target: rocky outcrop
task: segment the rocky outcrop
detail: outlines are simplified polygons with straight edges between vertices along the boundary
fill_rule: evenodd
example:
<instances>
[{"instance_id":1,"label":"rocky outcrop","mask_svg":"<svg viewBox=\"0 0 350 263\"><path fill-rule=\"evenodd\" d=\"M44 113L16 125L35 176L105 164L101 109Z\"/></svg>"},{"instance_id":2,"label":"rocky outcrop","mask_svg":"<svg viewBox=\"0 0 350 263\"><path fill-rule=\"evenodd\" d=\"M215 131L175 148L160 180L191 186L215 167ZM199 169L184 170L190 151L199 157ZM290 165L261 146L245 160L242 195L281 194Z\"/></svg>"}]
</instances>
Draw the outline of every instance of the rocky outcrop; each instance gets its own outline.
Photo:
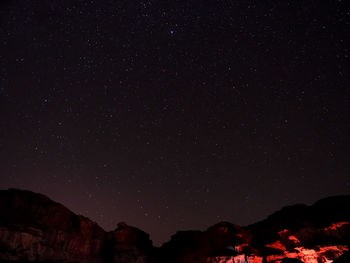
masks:
<instances>
[{"instance_id":1,"label":"rocky outcrop","mask_svg":"<svg viewBox=\"0 0 350 263\"><path fill-rule=\"evenodd\" d=\"M296 205L284 208L270 216L265 220L250 226L246 228L253 234L252 246L259 250L267 262L282 262L287 259L297 259L303 262L309 263L332 262L348 251L350 242L350 210L348 209L350 202L350 196L337 196L328 198L318 201L313 206L300 205Z\"/></svg>"},{"instance_id":2,"label":"rocky outcrop","mask_svg":"<svg viewBox=\"0 0 350 263\"><path fill-rule=\"evenodd\" d=\"M221 222L209 228L205 231L181 231L172 236L171 240L163 245L159 254L163 258L169 257L168 262L181 262L185 263L196 262L223 262L222 259L229 259L233 256L239 255L240 253L252 254L253 252L252 248L248 246L253 236L245 229L237 225L226 222Z\"/></svg>"},{"instance_id":3,"label":"rocky outcrop","mask_svg":"<svg viewBox=\"0 0 350 263\"><path fill-rule=\"evenodd\" d=\"M217 262L254 263L269 262L274 263L293 262L316 263L330 263L338 259L340 263L346 256L349 250L350 240L350 210L348 209L350 202L350 196L338 196L324 199L317 202L313 206L300 205L296 205L284 208L270 216L265 220L249 226L244 229L249 233L251 238L245 238L245 243L241 244L236 243L230 254L224 253L208 258L208 262ZM249 247L249 251L245 250Z\"/></svg>"},{"instance_id":4,"label":"rocky outcrop","mask_svg":"<svg viewBox=\"0 0 350 263\"><path fill-rule=\"evenodd\" d=\"M313 263L329 263L334 261L339 258L339 262L342 262L341 256L349 251L348 245L345 241L350 235L350 222L339 222L331 224L329 227L320 228L313 226L304 227L298 230L290 230L286 229L279 232L278 237L274 242L266 244L260 244L255 248L252 242L255 237L251 232L253 239L247 239L242 243L235 243L235 246L227 247L225 253L220 253L214 256L208 257L207 262L210 263L261 263L265 262L270 263L296 262Z\"/></svg>"},{"instance_id":5,"label":"rocky outcrop","mask_svg":"<svg viewBox=\"0 0 350 263\"><path fill-rule=\"evenodd\" d=\"M7 191L0 191L0 205L1 209L0 220L0 260L11 260L48 261L93 262L101 262L100 257L105 238L105 231L95 223L85 217L76 215L60 204L54 202L45 196L27 191L11 189Z\"/></svg>"},{"instance_id":6,"label":"rocky outcrop","mask_svg":"<svg viewBox=\"0 0 350 263\"><path fill-rule=\"evenodd\" d=\"M85 217L75 214L62 205L51 200L43 195L27 191L12 189L0 191L0 205L1 209L0 218L0 262L11 261L64 262L103 262L116 263L149 262L153 249L152 242L149 238L149 235L138 229L123 223L118 224L118 228L110 232L106 232L94 222Z\"/></svg>"},{"instance_id":7,"label":"rocky outcrop","mask_svg":"<svg viewBox=\"0 0 350 263\"><path fill-rule=\"evenodd\" d=\"M274 263L293 262L316 263L329 263L339 259L340 263L343 255L349 251L350 237L350 210L348 209L350 202L350 196L339 196L324 199L311 206L301 205L286 207L270 216L265 220L246 227L241 227L225 222L220 223L203 232L199 231L191 231L179 232L167 243L161 249L164 257L172 258L168 262L179 262L183 263L196 262L219 263Z\"/></svg>"},{"instance_id":8,"label":"rocky outcrop","mask_svg":"<svg viewBox=\"0 0 350 263\"><path fill-rule=\"evenodd\" d=\"M114 231L107 234L107 240L106 242L107 246L105 252L105 258L107 262L124 263L128 263L132 262L143 263L150 262L153 250L152 242L150 239L148 234L134 227L128 225L122 222L118 224L118 228Z\"/></svg>"},{"instance_id":9,"label":"rocky outcrop","mask_svg":"<svg viewBox=\"0 0 350 263\"><path fill-rule=\"evenodd\" d=\"M219 223L209 228L205 231L180 231L171 237L171 240L158 249L153 246L148 234L125 223L119 223L115 231L107 232L87 218L73 213L63 206L51 200L45 196L28 191L11 189L6 191L0 190L0 262L62 262L141 263L289 263L297 262L312 263L338 263L349 262L350 228L350 196L342 196L327 198L320 201L311 206L301 205L286 207L268 217L267 219L246 227L242 227L226 222Z\"/></svg>"}]
</instances>

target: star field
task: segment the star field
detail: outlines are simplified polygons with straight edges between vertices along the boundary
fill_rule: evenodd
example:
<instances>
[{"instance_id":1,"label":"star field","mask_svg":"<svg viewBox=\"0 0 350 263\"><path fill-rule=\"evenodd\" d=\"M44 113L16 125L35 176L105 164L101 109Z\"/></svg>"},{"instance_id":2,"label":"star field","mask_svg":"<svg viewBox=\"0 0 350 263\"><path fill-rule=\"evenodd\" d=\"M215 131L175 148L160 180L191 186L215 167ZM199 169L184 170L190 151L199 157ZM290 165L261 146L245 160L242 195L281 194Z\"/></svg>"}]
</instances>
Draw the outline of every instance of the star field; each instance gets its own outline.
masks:
<instances>
[{"instance_id":1,"label":"star field","mask_svg":"<svg viewBox=\"0 0 350 263\"><path fill-rule=\"evenodd\" d=\"M323 197L350 192L349 161L349 127L349 46L350 10L344 1L265 1L209 1L92 1L80 0L24 1L15 0L0 2L0 188L21 188L43 193L74 211L94 220L107 230L113 230L121 220L149 232L153 241L159 246L178 230L203 229L222 220L244 225L258 221L285 205L297 203L311 203Z\"/></svg>"}]
</instances>

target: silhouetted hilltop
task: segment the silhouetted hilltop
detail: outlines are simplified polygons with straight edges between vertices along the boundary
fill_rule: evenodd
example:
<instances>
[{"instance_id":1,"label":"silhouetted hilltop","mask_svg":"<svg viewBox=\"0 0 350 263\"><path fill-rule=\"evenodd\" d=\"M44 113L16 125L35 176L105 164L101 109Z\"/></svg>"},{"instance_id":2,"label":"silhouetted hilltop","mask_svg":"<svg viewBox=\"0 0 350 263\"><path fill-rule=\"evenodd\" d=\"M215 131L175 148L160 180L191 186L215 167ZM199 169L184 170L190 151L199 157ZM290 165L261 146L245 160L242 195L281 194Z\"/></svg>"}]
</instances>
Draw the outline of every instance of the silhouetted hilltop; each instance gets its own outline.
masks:
<instances>
[{"instance_id":1,"label":"silhouetted hilltop","mask_svg":"<svg viewBox=\"0 0 350 263\"><path fill-rule=\"evenodd\" d=\"M350 195L329 197L321 200L310 206L300 204L282 208L264 220L246 227L242 227L228 222L222 222L210 227L205 231L180 231L173 235L169 241L159 248L153 247L149 235L141 230L121 222L114 231L106 232L94 222L83 216L75 214L62 205L43 195L24 190L10 189L0 191L0 262L80 262L149 263L187 263L198 262L209 263L224 262L254 263L273 262L277 263L292 262L312 263L317 262L332 262L336 263L349 262L350 228Z\"/></svg>"}]
</instances>

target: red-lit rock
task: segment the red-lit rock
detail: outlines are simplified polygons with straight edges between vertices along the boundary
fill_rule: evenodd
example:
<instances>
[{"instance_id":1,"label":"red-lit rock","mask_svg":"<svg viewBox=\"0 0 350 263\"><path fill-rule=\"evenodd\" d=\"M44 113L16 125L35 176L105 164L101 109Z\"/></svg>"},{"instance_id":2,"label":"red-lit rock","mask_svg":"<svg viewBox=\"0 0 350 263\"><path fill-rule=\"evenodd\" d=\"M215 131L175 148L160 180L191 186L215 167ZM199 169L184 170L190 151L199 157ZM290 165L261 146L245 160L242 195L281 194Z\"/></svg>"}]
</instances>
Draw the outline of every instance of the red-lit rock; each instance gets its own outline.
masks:
<instances>
[{"instance_id":1,"label":"red-lit rock","mask_svg":"<svg viewBox=\"0 0 350 263\"><path fill-rule=\"evenodd\" d=\"M248 255L240 254L242 255L232 256L220 256L208 258L207 263L263 263L263 257L262 257L251 255L246 256Z\"/></svg>"},{"instance_id":2,"label":"red-lit rock","mask_svg":"<svg viewBox=\"0 0 350 263\"><path fill-rule=\"evenodd\" d=\"M329 263L340 257L342 255L348 250L347 246L339 245L340 246L318 247L314 249L309 249L301 247L295 248L295 252L285 251L283 255L271 255L267 257L267 262L280 263L283 259L288 258L294 258L299 260L305 263Z\"/></svg>"},{"instance_id":3,"label":"red-lit rock","mask_svg":"<svg viewBox=\"0 0 350 263\"><path fill-rule=\"evenodd\" d=\"M327 198L318 202L312 206L298 205L284 208L269 217L265 220L247 227L242 227L226 222L219 223L209 228L205 231L181 231L172 236L171 240L159 248L154 248L148 234L136 228L123 223L119 224L117 229L108 233L89 219L75 214L63 206L42 195L20 190L0 191L0 262L9 261L31 261L70 262L81 263L85 262L122 263L268 263L340 263L349 262L350 227L349 196Z\"/></svg>"}]
</instances>

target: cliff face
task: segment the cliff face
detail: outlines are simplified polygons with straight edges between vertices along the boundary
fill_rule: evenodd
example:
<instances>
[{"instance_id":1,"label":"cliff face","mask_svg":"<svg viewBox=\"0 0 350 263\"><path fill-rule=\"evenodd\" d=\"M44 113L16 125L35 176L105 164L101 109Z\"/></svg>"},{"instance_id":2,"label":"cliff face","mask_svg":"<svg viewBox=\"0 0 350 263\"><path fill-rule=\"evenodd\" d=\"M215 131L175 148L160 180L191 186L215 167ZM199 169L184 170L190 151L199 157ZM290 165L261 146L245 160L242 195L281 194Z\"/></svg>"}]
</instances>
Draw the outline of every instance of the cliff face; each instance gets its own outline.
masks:
<instances>
[{"instance_id":1,"label":"cliff face","mask_svg":"<svg viewBox=\"0 0 350 263\"><path fill-rule=\"evenodd\" d=\"M64 262L149 263L265 263L284 263L288 262L321 263L336 263L349 262L350 228L350 196L335 197L323 199L312 206L298 205L284 208L270 216L265 220L246 227L242 227L226 222L219 223L209 228L205 231L181 231L172 236L171 240L159 248L154 248L148 234L124 223L120 223L114 231L106 232L94 222L82 216L76 215L63 206L42 195L26 191L10 189L6 191L0 190L0 262L11 261Z\"/></svg>"},{"instance_id":2,"label":"cliff face","mask_svg":"<svg viewBox=\"0 0 350 263\"><path fill-rule=\"evenodd\" d=\"M184 263L195 262L220 263L274 263L293 262L318 263L345 262L348 256L350 241L350 209L348 209L350 202L350 196L340 196L323 199L311 206L301 205L286 207L270 216L265 220L246 227L241 227L225 222L220 223L203 232L197 231L178 232L171 240L162 247L163 257L167 256L174 259L168 262L180 262Z\"/></svg>"},{"instance_id":3,"label":"cliff face","mask_svg":"<svg viewBox=\"0 0 350 263\"><path fill-rule=\"evenodd\" d=\"M120 263L133 262L145 262L152 245L148 235L142 231L124 224L120 224L116 230L107 233L98 225L87 218L73 213L63 206L51 200L45 196L28 191L11 189L7 191L0 191L0 205L1 209L0 218L0 261L38 261L61 262L116 262Z\"/></svg>"},{"instance_id":4,"label":"cliff face","mask_svg":"<svg viewBox=\"0 0 350 263\"><path fill-rule=\"evenodd\" d=\"M6 191L0 191L0 205L1 209L0 220L0 260L11 260L66 261L95 262L99 261L100 255L105 237L105 231L95 223L85 217L76 215L63 206L57 203L52 201L45 196L27 191L11 190Z\"/></svg>"},{"instance_id":5,"label":"cliff face","mask_svg":"<svg viewBox=\"0 0 350 263\"><path fill-rule=\"evenodd\" d=\"M333 262L343 254L348 251L350 243L350 210L348 209L350 202L350 196L340 196L323 199L317 202L313 206L298 205L286 207L270 216L266 220L250 226L248 228L253 234L252 246L256 247L267 260L267 262L282 262L288 258L293 259L297 259L303 262L312 263Z\"/></svg>"},{"instance_id":6,"label":"cliff face","mask_svg":"<svg viewBox=\"0 0 350 263\"><path fill-rule=\"evenodd\" d=\"M196 262L219 263L261 263L265 262L272 263L295 262L314 263L330 263L337 259L342 260L341 256L349 251L349 244L347 240L350 236L350 226L349 222L339 222L323 228L318 228L311 225L297 230L293 230L285 229L277 233L275 240L270 243L255 243L254 233L245 228L240 232L230 233L226 222L218 225L227 225L219 228L214 235L208 235L208 231L196 233L200 238L200 242L191 242L193 239L189 233L179 233L173 237L169 243L165 244L163 248L164 256L169 255L175 260L168 262ZM185 240L181 240L181 236L184 237L189 236ZM186 241L192 245L188 247ZM229 239L232 242L226 243Z\"/></svg>"}]
</instances>

